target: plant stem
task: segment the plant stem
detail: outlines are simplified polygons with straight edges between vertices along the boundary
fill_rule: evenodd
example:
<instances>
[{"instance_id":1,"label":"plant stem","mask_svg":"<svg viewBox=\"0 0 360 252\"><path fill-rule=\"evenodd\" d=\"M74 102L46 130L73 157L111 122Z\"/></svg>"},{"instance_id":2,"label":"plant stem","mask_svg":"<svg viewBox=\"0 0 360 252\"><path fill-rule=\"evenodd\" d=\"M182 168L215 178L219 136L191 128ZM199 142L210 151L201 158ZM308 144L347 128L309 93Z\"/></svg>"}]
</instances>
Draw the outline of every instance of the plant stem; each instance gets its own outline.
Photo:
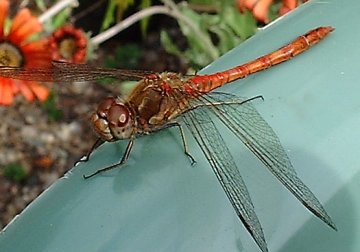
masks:
<instances>
[{"instance_id":1,"label":"plant stem","mask_svg":"<svg viewBox=\"0 0 360 252\"><path fill-rule=\"evenodd\" d=\"M77 0L63 0L54 5L41 15L38 18L38 19L41 23L45 23L46 21L50 19L61 11L65 8L69 7L77 7L79 4Z\"/></svg>"},{"instance_id":2,"label":"plant stem","mask_svg":"<svg viewBox=\"0 0 360 252\"><path fill-rule=\"evenodd\" d=\"M208 53L212 58L214 60L219 57L217 51L212 43L207 38L200 29L194 25L192 21L180 12L175 4L166 0L164 0L165 6L153 6L142 10L130 16L114 26L92 38L91 42L95 47L104 42L135 23L149 16L158 14L162 14L170 16L178 20L183 22L199 36L199 40L203 41L205 51L208 51Z\"/></svg>"},{"instance_id":3,"label":"plant stem","mask_svg":"<svg viewBox=\"0 0 360 252\"><path fill-rule=\"evenodd\" d=\"M175 17L174 18L183 22L197 35L200 41L202 41L204 51L207 51L213 60L217 59L219 56L218 52L216 48L204 33L195 25L193 21L179 11L178 6L171 0L161 0L163 1L165 5L169 6L171 11L171 16Z\"/></svg>"},{"instance_id":4,"label":"plant stem","mask_svg":"<svg viewBox=\"0 0 360 252\"><path fill-rule=\"evenodd\" d=\"M148 8L147 8L140 11L134 14L123 20L114 26L99 34L91 38L91 43L96 46L104 42L132 25L142 19L152 15L159 14L168 14L169 11L167 7L163 6L153 6Z\"/></svg>"}]
</instances>

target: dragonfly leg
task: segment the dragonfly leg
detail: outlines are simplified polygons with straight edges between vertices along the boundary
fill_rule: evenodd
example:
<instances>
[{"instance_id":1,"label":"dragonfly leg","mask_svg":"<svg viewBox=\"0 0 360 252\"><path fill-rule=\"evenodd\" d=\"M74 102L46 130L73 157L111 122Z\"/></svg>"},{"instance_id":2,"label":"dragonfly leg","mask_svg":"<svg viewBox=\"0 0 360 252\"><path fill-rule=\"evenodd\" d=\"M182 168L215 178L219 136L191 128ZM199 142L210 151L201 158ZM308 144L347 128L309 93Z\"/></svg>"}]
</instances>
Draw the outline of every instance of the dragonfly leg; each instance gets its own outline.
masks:
<instances>
[{"instance_id":1,"label":"dragonfly leg","mask_svg":"<svg viewBox=\"0 0 360 252\"><path fill-rule=\"evenodd\" d=\"M173 122L166 125L166 128L173 127L177 127L179 129L183 145L185 155L190 159L191 163L191 165L195 165L196 163L196 161L194 157L188 152L188 148L185 135L182 127L180 123L176 122Z\"/></svg>"},{"instance_id":2,"label":"dragonfly leg","mask_svg":"<svg viewBox=\"0 0 360 252\"><path fill-rule=\"evenodd\" d=\"M131 138L128 143L125 151L120 162L117 163L107 167L100 169L89 175L83 175L84 179L88 179L100 173L113 169L117 167L119 167L124 164L125 164L128 159L130 153L133 146L134 140L135 139Z\"/></svg>"},{"instance_id":3,"label":"dragonfly leg","mask_svg":"<svg viewBox=\"0 0 360 252\"><path fill-rule=\"evenodd\" d=\"M79 160L74 163L74 167L75 166L80 163L83 162L87 162L89 160L90 156L94 150L98 148L98 147L104 143L104 141L100 138L98 138L92 146L90 150L86 153L85 158Z\"/></svg>"}]
</instances>

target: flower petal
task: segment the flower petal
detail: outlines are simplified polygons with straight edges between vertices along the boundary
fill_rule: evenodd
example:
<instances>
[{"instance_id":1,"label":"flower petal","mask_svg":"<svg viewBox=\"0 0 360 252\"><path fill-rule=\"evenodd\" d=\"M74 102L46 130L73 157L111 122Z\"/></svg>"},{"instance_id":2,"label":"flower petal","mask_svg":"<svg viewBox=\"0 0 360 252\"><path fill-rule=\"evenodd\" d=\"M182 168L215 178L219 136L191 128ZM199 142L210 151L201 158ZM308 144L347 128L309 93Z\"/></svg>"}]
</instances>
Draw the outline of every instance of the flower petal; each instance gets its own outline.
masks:
<instances>
[{"instance_id":1,"label":"flower petal","mask_svg":"<svg viewBox=\"0 0 360 252\"><path fill-rule=\"evenodd\" d=\"M267 23L269 22L268 15L269 8L273 0L259 0L252 11L254 16L257 20L258 20L262 22Z\"/></svg>"},{"instance_id":2,"label":"flower petal","mask_svg":"<svg viewBox=\"0 0 360 252\"><path fill-rule=\"evenodd\" d=\"M87 50L86 49L88 40L84 32L80 29L78 29L71 25L66 25L61 27L55 31L53 33L49 39L49 48L52 52L52 60L63 60L74 63L81 63L85 62Z\"/></svg>"},{"instance_id":3,"label":"flower petal","mask_svg":"<svg viewBox=\"0 0 360 252\"><path fill-rule=\"evenodd\" d=\"M30 57L30 60L26 62L25 61L24 67L27 68L44 68L51 67L51 61L50 63L47 59L39 58L35 58L31 59Z\"/></svg>"},{"instance_id":4,"label":"flower petal","mask_svg":"<svg viewBox=\"0 0 360 252\"><path fill-rule=\"evenodd\" d=\"M24 81L19 81L18 84L21 92L25 98L29 101L33 101L35 97L34 94L30 88L28 84L28 82Z\"/></svg>"},{"instance_id":5,"label":"flower petal","mask_svg":"<svg viewBox=\"0 0 360 252\"><path fill-rule=\"evenodd\" d=\"M297 7L298 1L299 0L283 0L283 6L285 6L290 9L293 9Z\"/></svg>"},{"instance_id":6,"label":"flower petal","mask_svg":"<svg viewBox=\"0 0 360 252\"><path fill-rule=\"evenodd\" d=\"M11 41L16 44L20 44L25 42L23 41L29 38L29 36L30 36L41 31L42 31L42 26L38 19L32 16L30 12L26 7L18 12L13 21L8 38Z\"/></svg>"},{"instance_id":7,"label":"flower petal","mask_svg":"<svg viewBox=\"0 0 360 252\"><path fill-rule=\"evenodd\" d=\"M29 10L27 8L23 8L25 9L22 9L17 13L12 22L11 28L11 32L16 32L16 30L20 28L23 25L31 18L31 14Z\"/></svg>"},{"instance_id":8,"label":"flower petal","mask_svg":"<svg viewBox=\"0 0 360 252\"><path fill-rule=\"evenodd\" d=\"M48 39L44 38L45 39L40 39L36 41L32 41L31 43L23 44L20 46L21 50L24 54L31 52L35 52L42 51L42 52L46 51L48 44Z\"/></svg>"},{"instance_id":9,"label":"flower petal","mask_svg":"<svg viewBox=\"0 0 360 252\"><path fill-rule=\"evenodd\" d=\"M285 14L293 9L295 9L297 6L297 0L283 0L282 6L281 7L279 11L279 15L281 15L281 16Z\"/></svg>"},{"instance_id":10,"label":"flower petal","mask_svg":"<svg viewBox=\"0 0 360 252\"><path fill-rule=\"evenodd\" d=\"M48 88L36 82L28 82L28 84L32 91L40 101L45 101L49 95L49 91Z\"/></svg>"},{"instance_id":11,"label":"flower petal","mask_svg":"<svg viewBox=\"0 0 360 252\"><path fill-rule=\"evenodd\" d=\"M1 37L4 36L4 22L8 14L9 5L9 1L5 0L0 0L0 35Z\"/></svg>"},{"instance_id":12,"label":"flower petal","mask_svg":"<svg viewBox=\"0 0 360 252\"><path fill-rule=\"evenodd\" d=\"M13 95L12 84L11 80L4 78L0 78L0 105L11 105L13 101Z\"/></svg>"},{"instance_id":13,"label":"flower petal","mask_svg":"<svg viewBox=\"0 0 360 252\"><path fill-rule=\"evenodd\" d=\"M259 0L238 0L237 3L238 9L242 12L244 12L246 8L247 9L251 11L255 6Z\"/></svg>"},{"instance_id":14,"label":"flower petal","mask_svg":"<svg viewBox=\"0 0 360 252\"><path fill-rule=\"evenodd\" d=\"M42 25L35 16L34 18L28 9L21 9L13 19L9 34L4 39L12 43L13 46L18 48L23 58L21 62L23 67L44 67L51 66L51 55L49 50L48 39L44 38L34 41L28 41L29 37L41 31L42 31ZM32 101L36 98L43 101L48 97L49 93L47 87L43 86L36 82L31 81L15 80L3 78L0 78L0 104L10 105L13 101L13 97L20 92L28 101ZM3 27L5 19L6 19L9 6L9 0L0 0L0 38L5 35Z\"/></svg>"},{"instance_id":15,"label":"flower petal","mask_svg":"<svg viewBox=\"0 0 360 252\"><path fill-rule=\"evenodd\" d=\"M47 41L47 39L40 39L42 40L35 41L21 46L20 49L22 52L24 59L23 58L24 66L25 67L47 67L51 66L51 58L52 58L50 53L49 48Z\"/></svg>"},{"instance_id":16,"label":"flower petal","mask_svg":"<svg viewBox=\"0 0 360 252\"><path fill-rule=\"evenodd\" d=\"M12 87L13 96L17 95L20 91L19 86L18 87L17 82L20 80L8 79Z\"/></svg>"}]
</instances>

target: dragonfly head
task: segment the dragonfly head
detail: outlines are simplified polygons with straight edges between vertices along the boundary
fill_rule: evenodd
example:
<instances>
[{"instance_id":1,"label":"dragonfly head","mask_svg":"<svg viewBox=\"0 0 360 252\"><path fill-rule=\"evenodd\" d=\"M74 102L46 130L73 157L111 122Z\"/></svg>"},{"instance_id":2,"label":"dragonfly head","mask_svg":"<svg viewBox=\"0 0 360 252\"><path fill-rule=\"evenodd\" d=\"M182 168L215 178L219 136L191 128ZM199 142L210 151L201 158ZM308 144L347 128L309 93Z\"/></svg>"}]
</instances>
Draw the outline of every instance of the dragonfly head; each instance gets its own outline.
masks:
<instances>
[{"instance_id":1,"label":"dragonfly head","mask_svg":"<svg viewBox=\"0 0 360 252\"><path fill-rule=\"evenodd\" d=\"M127 139L131 137L134 133L134 121L131 113L129 109L120 99L113 97L108 97L99 105L95 113L92 115L91 120L94 129L99 136L104 140L109 142L123 139Z\"/></svg>"}]
</instances>

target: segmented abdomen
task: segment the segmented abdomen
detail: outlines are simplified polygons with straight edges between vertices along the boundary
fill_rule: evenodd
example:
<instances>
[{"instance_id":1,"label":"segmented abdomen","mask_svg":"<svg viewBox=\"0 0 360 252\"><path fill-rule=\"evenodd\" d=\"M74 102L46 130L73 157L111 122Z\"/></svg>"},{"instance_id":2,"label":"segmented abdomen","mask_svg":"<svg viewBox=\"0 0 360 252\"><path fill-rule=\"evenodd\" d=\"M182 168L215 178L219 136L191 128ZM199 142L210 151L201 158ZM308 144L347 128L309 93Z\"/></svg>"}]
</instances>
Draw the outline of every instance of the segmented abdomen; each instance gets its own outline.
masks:
<instances>
[{"instance_id":1,"label":"segmented abdomen","mask_svg":"<svg viewBox=\"0 0 360 252\"><path fill-rule=\"evenodd\" d=\"M335 29L329 25L325 27L318 27L299 37L290 43L271 53L267 54L247 63L230 69L225 71L207 75L199 75L194 77L189 80L190 87L202 92L208 92L232 81L245 77L250 74L266 69L274 65L284 62L301 53L318 43L331 32Z\"/></svg>"}]
</instances>

